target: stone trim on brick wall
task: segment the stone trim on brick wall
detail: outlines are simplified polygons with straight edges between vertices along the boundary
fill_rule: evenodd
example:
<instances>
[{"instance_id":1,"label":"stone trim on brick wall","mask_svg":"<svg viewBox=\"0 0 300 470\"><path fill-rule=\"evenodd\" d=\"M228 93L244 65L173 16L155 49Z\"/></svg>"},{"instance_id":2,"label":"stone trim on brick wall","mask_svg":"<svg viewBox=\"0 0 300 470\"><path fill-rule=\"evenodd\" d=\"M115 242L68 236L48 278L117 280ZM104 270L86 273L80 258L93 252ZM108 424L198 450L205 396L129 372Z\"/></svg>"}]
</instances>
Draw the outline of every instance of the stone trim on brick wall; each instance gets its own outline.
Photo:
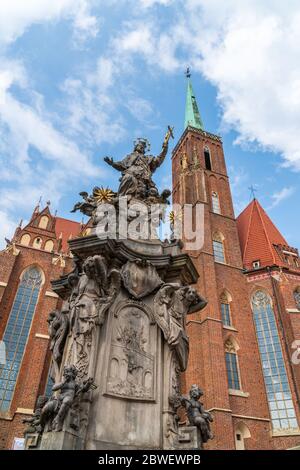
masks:
<instances>
[{"instance_id":1,"label":"stone trim on brick wall","mask_svg":"<svg viewBox=\"0 0 300 470\"><path fill-rule=\"evenodd\" d=\"M32 415L34 411L33 409L21 408L17 408L16 412L15 413L28 415Z\"/></svg>"},{"instance_id":2,"label":"stone trim on brick wall","mask_svg":"<svg viewBox=\"0 0 300 470\"><path fill-rule=\"evenodd\" d=\"M237 396L245 398L247 398L251 395L247 392L244 392L239 390L229 389L229 395L233 396Z\"/></svg>"},{"instance_id":3,"label":"stone trim on brick wall","mask_svg":"<svg viewBox=\"0 0 300 470\"><path fill-rule=\"evenodd\" d=\"M49 297L58 298L58 296L55 292L51 291L46 291L45 294L46 297Z\"/></svg>"},{"instance_id":4,"label":"stone trim on brick wall","mask_svg":"<svg viewBox=\"0 0 300 470\"><path fill-rule=\"evenodd\" d=\"M243 415L233 414L232 417L242 419L248 419L261 421L270 422L270 419L266 418L251 416Z\"/></svg>"},{"instance_id":5,"label":"stone trim on brick wall","mask_svg":"<svg viewBox=\"0 0 300 470\"><path fill-rule=\"evenodd\" d=\"M216 408L212 408L207 411L212 412L216 412L214 411L221 412L232 413L232 410L230 409Z\"/></svg>"},{"instance_id":6,"label":"stone trim on brick wall","mask_svg":"<svg viewBox=\"0 0 300 470\"><path fill-rule=\"evenodd\" d=\"M49 337L51 336L39 333L37 333L36 332L35 337L44 339L48 339L47 340L51 338Z\"/></svg>"},{"instance_id":7,"label":"stone trim on brick wall","mask_svg":"<svg viewBox=\"0 0 300 470\"><path fill-rule=\"evenodd\" d=\"M285 430L287 431L281 430L272 430L271 432L271 436L275 438L276 437L294 436L296 436L300 435L300 430L299 428L294 430L293 429Z\"/></svg>"}]
</instances>

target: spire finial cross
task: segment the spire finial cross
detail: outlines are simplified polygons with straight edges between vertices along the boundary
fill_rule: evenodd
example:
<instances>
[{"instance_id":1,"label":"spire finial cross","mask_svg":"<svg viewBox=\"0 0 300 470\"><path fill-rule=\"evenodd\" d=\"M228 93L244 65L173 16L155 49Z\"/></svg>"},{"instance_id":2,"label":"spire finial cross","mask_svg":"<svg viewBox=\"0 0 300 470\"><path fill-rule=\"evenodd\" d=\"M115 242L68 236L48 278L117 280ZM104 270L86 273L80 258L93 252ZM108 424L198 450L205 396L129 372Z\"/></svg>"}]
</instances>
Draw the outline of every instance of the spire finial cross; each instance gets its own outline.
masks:
<instances>
[{"instance_id":1,"label":"spire finial cross","mask_svg":"<svg viewBox=\"0 0 300 470\"><path fill-rule=\"evenodd\" d=\"M191 75L190 67L187 67L185 74L188 79L189 77L190 79Z\"/></svg>"},{"instance_id":2,"label":"spire finial cross","mask_svg":"<svg viewBox=\"0 0 300 470\"><path fill-rule=\"evenodd\" d=\"M256 199L255 193L257 192L257 188L256 190L255 188L252 184L248 189L250 190L250 197L253 197L251 198Z\"/></svg>"}]
</instances>

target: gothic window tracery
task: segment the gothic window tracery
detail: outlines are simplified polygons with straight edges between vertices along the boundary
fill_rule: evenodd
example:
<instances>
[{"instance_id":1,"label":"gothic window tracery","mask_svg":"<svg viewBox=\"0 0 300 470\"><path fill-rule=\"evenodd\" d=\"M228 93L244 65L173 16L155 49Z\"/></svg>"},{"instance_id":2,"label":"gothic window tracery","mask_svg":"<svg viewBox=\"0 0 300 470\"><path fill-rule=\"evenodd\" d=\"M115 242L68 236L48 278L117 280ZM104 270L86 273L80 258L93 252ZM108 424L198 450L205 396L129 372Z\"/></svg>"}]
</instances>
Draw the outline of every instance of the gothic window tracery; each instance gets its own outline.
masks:
<instances>
[{"instance_id":1,"label":"gothic window tracery","mask_svg":"<svg viewBox=\"0 0 300 470\"><path fill-rule=\"evenodd\" d=\"M259 289L254 295L252 299L252 306L263 372L267 396L270 412L272 425L274 430L280 430L297 429L298 427L293 401L282 350L274 313L271 299L268 294Z\"/></svg>"},{"instance_id":2,"label":"gothic window tracery","mask_svg":"<svg viewBox=\"0 0 300 470\"><path fill-rule=\"evenodd\" d=\"M30 328L42 282L42 273L37 267L30 267L24 272L20 281L4 334L3 339L6 349L6 362L2 366L0 363L0 411L4 412L8 411L13 397L14 390L28 337Z\"/></svg>"}]
</instances>

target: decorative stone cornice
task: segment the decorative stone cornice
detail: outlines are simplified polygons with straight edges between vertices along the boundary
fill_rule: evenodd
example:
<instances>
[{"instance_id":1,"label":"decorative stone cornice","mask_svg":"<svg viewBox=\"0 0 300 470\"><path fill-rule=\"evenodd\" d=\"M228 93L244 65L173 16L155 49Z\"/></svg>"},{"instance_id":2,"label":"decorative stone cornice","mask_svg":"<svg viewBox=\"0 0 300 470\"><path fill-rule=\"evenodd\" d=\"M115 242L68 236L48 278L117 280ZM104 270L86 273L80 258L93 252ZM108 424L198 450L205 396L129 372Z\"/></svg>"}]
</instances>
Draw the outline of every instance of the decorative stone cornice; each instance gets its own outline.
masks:
<instances>
[{"instance_id":1,"label":"decorative stone cornice","mask_svg":"<svg viewBox=\"0 0 300 470\"><path fill-rule=\"evenodd\" d=\"M172 152L172 155L174 155L180 145L186 136L188 132L192 132L200 135L205 138L208 138L222 144L222 140L221 136L216 135L200 129L195 128L191 126L188 126L183 133L178 142L174 148Z\"/></svg>"}]
</instances>

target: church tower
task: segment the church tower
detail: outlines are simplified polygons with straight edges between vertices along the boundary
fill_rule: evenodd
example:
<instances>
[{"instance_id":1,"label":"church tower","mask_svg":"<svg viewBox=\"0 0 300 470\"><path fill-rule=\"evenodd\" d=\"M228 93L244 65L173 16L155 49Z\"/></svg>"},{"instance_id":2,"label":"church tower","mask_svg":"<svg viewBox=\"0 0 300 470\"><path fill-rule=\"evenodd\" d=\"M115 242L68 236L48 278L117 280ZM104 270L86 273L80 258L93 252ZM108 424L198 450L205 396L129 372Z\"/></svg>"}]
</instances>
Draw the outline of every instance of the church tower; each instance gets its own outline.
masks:
<instances>
[{"instance_id":1,"label":"church tower","mask_svg":"<svg viewBox=\"0 0 300 470\"><path fill-rule=\"evenodd\" d=\"M272 448L270 418L264 385L263 376L250 302L247 281L243 273L243 265L228 175L224 155L221 137L205 130L191 82L191 76L188 69L185 123L183 133L173 151L172 160L173 186L173 204L179 204L184 211L184 204L202 205L204 213L204 221L201 228L204 232L204 243L201 248L188 251L194 262L200 276L197 286L208 302L207 308L190 316L187 327L191 346L190 357L188 369L183 378L183 388L187 391L192 384L196 383L205 390L205 405L214 415L214 430L215 438L208 447L220 449L265 448Z\"/></svg>"}]
</instances>

